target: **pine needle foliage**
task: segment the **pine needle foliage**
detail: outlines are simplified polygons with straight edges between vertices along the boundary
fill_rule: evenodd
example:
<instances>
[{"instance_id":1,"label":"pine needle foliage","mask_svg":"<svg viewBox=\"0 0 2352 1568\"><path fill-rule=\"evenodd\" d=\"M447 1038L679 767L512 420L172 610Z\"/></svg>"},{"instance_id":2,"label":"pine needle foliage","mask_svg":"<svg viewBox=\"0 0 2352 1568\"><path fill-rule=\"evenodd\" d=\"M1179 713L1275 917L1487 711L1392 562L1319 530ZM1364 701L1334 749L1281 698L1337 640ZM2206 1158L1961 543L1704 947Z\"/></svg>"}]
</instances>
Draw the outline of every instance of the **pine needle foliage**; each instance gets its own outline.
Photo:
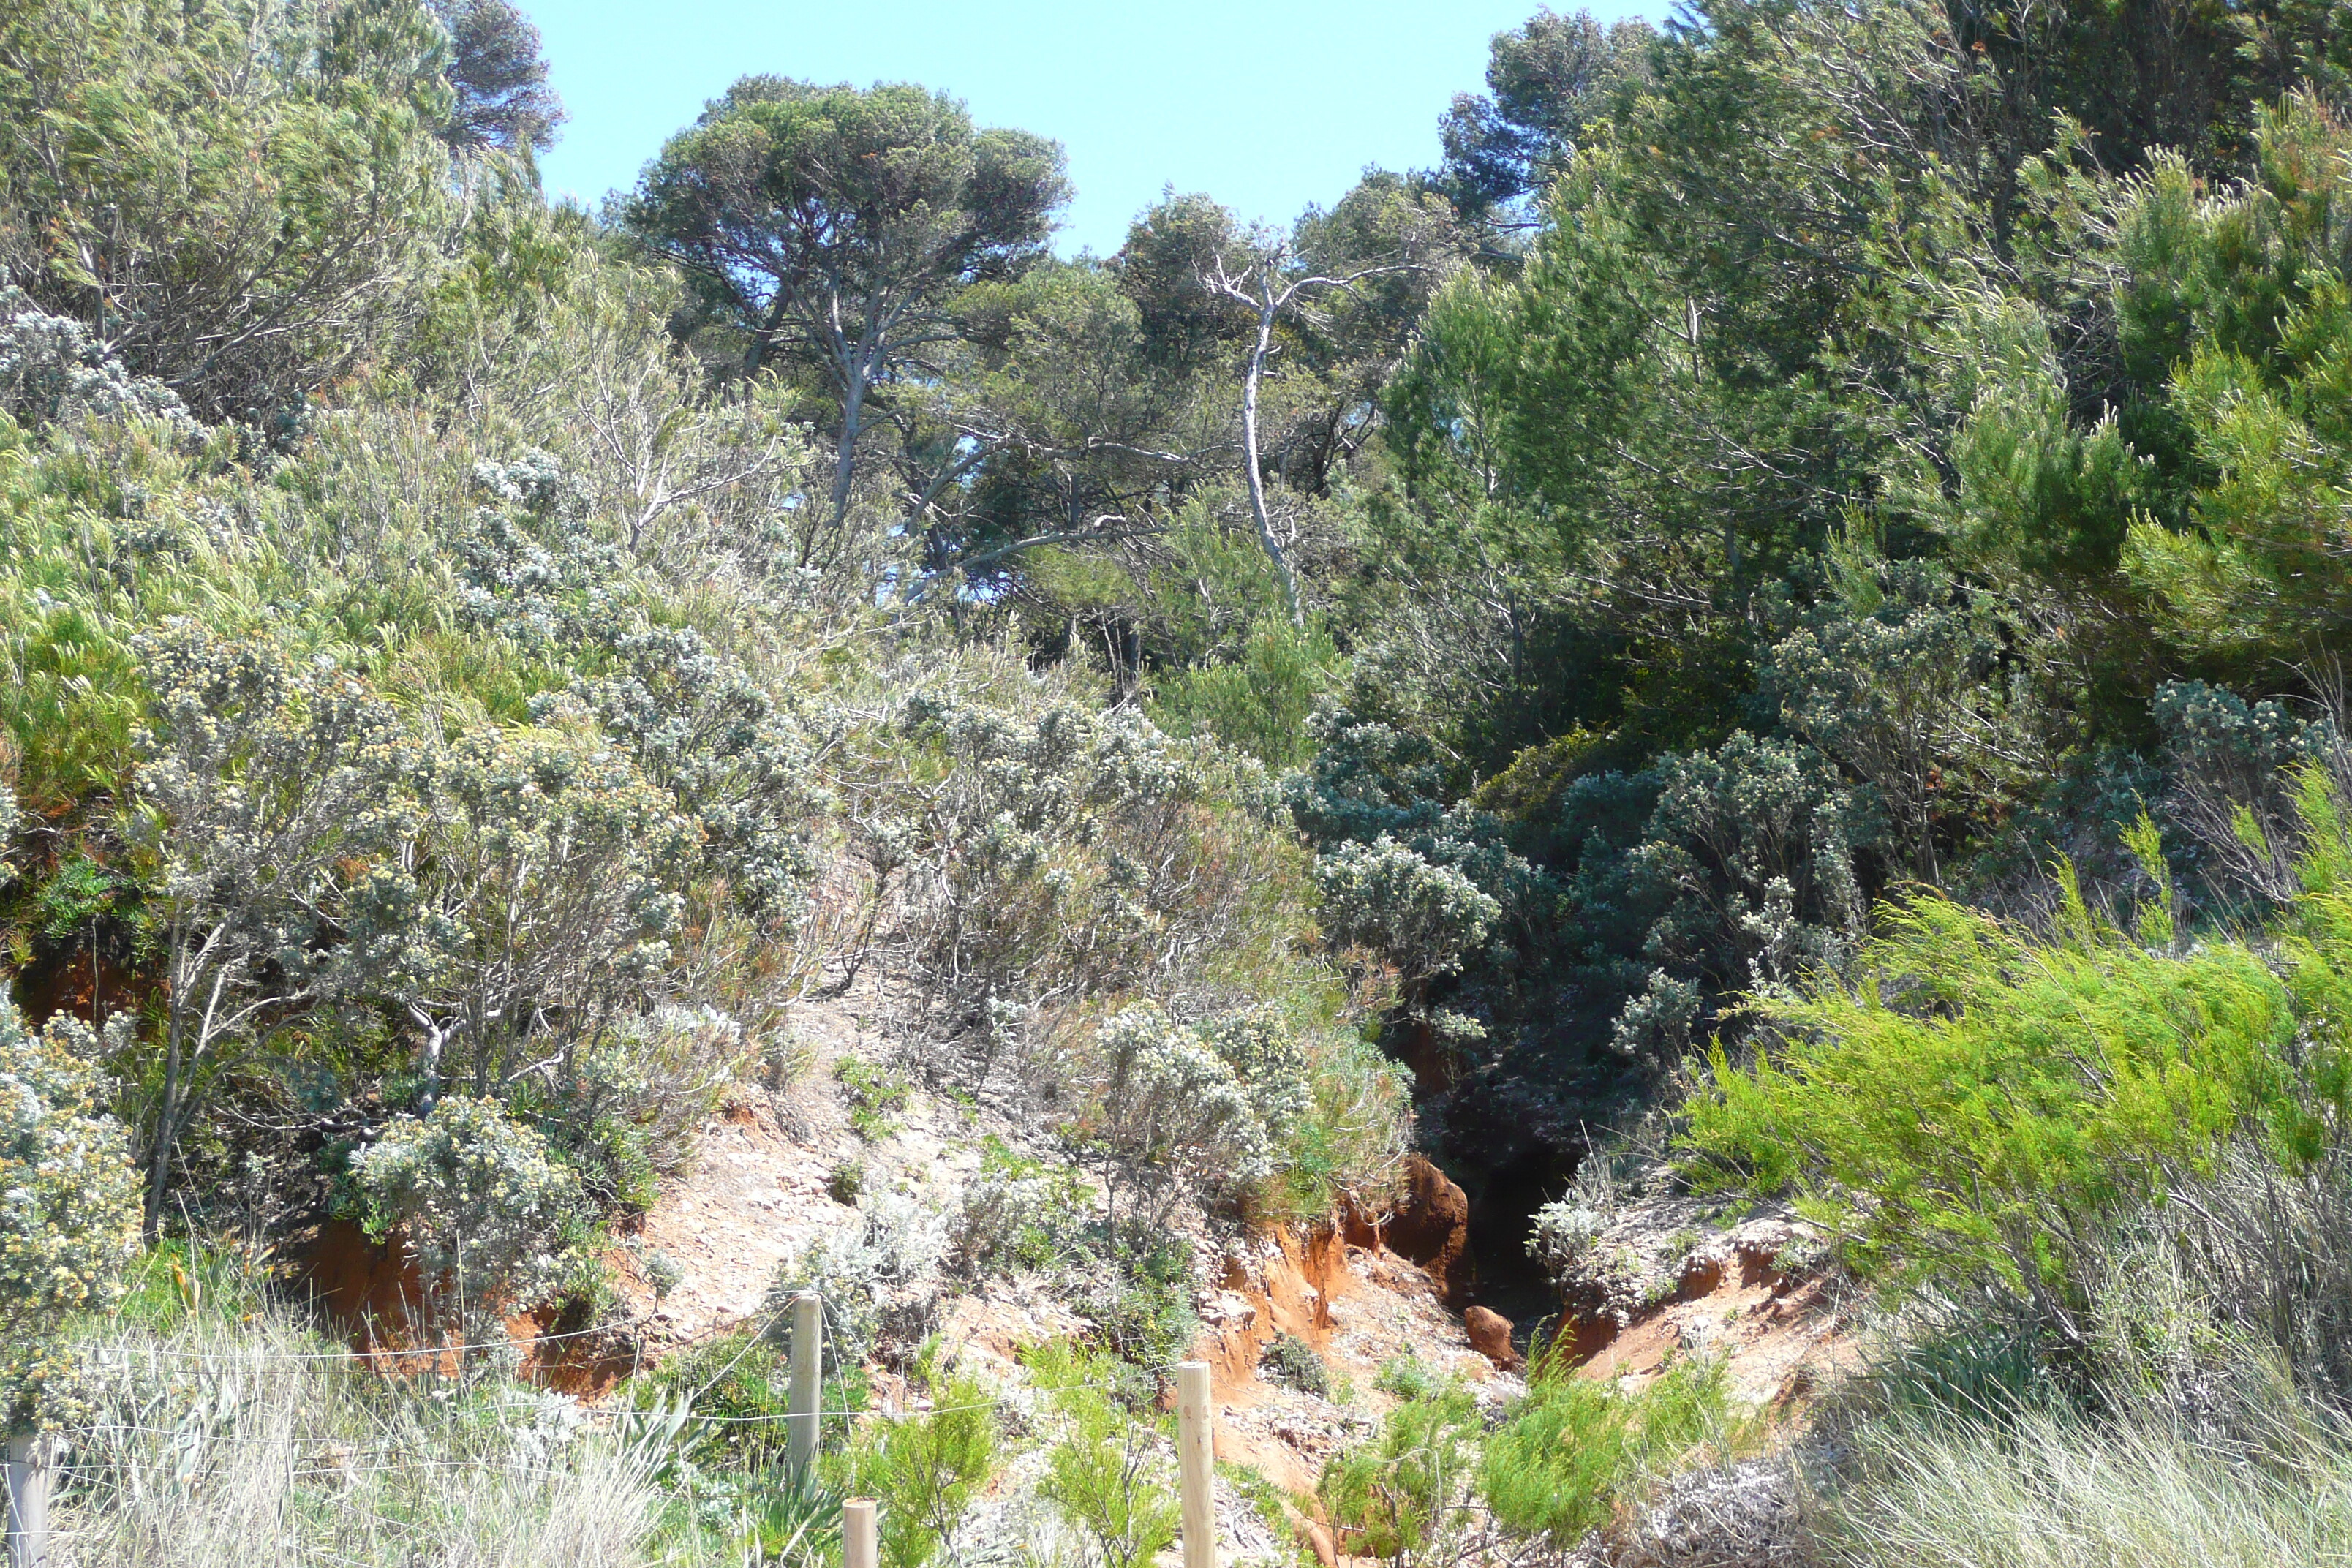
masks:
<instances>
[{"instance_id":1,"label":"pine needle foliage","mask_svg":"<svg viewBox=\"0 0 2352 1568\"><path fill-rule=\"evenodd\" d=\"M1991 1287L2025 1300L2063 1335L2076 1336L2083 1286L2070 1272L2096 1226L2128 1205L2158 1196L2174 1172L2207 1170L2225 1142L2247 1136L2289 1166L2315 1158L2347 1088L2340 1051L2316 1005L2342 984L2345 867L2337 851L2318 847L2304 861L2309 888L2279 946L2180 933L2154 826L2144 817L2130 836L2157 889L2126 928L2086 901L2071 865L2056 869L2056 910L2046 933L1927 892L1885 908L1850 979L1759 995L1750 1004L1768 1040L1744 1068L1716 1046L1689 1100L1685 1170L1704 1183L1800 1191L1807 1212L1833 1229L1856 1268L1899 1285L1935 1279ZM2317 784L2305 792L2317 841L2331 840L2335 809Z\"/></svg>"}]
</instances>

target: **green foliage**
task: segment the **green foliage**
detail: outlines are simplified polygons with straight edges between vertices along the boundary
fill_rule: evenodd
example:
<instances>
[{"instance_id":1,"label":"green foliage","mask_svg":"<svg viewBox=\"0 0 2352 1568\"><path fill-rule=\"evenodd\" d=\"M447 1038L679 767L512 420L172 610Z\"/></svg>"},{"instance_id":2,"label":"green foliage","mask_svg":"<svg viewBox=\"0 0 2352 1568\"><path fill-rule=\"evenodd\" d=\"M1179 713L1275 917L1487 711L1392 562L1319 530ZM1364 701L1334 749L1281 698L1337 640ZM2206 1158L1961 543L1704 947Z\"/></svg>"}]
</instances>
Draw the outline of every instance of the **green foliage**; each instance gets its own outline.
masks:
<instances>
[{"instance_id":1,"label":"green foliage","mask_svg":"<svg viewBox=\"0 0 2352 1568\"><path fill-rule=\"evenodd\" d=\"M1307 1342L1287 1333L1280 1333L1268 1343L1261 1356L1261 1368L1275 1382L1318 1397L1330 1397L1332 1384L1329 1370Z\"/></svg>"},{"instance_id":2,"label":"green foliage","mask_svg":"<svg viewBox=\"0 0 2352 1568\"><path fill-rule=\"evenodd\" d=\"M26 429L90 416L145 419L168 429L187 444L201 443L202 431L177 395L154 378L131 375L119 359L106 353L79 321L39 311L23 290L12 285L0 289L0 411Z\"/></svg>"},{"instance_id":3,"label":"green foliage","mask_svg":"<svg viewBox=\"0 0 2352 1568\"><path fill-rule=\"evenodd\" d=\"M137 1189L122 1127L95 1109L89 1058L96 1044L86 1028L61 1018L38 1036L28 1030L13 1005L0 995L0 1328L8 1343L0 1363L0 1420L54 1419L43 1407L43 1385L60 1370L53 1362L58 1338L76 1314L110 1308L123 1293L125 1271L136 1252Z\"/></svg>"},{"instance_id":4,"label":"green foliage","mask_svg":"<svg viewBox=\"0 0 2352 1568\"><path fill-rule=\"evenodd\" d=\"M847 1205L855 1205L863 1189L866 1178L866 1167L860 1160L847 1160L836 1163L827 1174L826 1193L835 1202Z\"/></svg>"},{"instance_id":5,"label":"green foliage","mask_svg":"<svg viewBox=\"0 0 2352 1568\"><path fill-rule=\"evenodd\" d=\"M1177 1363L1188 1356L1200 1329L1193 1307L1193 1252L1187 1243L1168 1234L1129 1227L1103 1237L1074 1279L1073 1305L1095 1324L1104 1348L1116 1354L1129 1369L1118 1385L1120 1398L1136 1409L1154 1400Z\"/></svg>"},{"instance_id":6,"label":"green foliage","mask_svg":"<svg viewBox=\"0 0 2352 1568\"><path fill-rule=\"evenodd\" d=\"M1628 19L1604 28L1587 10L1562 16L1547 7L1518 27L1495 34L1486 75L1487 95L1459 94L1439 127L1445 162L1442 174L1447 195L1465 215L1509 224L1512 204L1549 185L1597 123L1610 118L1615 96L1643 84L1654 33L1647 23Z\"/></svg>"},{"instance_id":7,"label":"green foliage","mask_svg":"<svg viewBox=\"0 0 2352 1568\"><path fill-rule=\"evenodd\" d=\"M1318 1496L1340 1542L1349 1552L1411 1563L1443 1559L1449 1538L1458 1531L1477 1463L1478 1413L1468 1390L1452 1384L1407 1401L1388 1413L1378 1437L1343 1452L1328 1463L1318 1483Z\"/></svg>"},{"instance_id":8,"label":"green foliage","mask_svg":"<svg viewBox=\"0 0 2352 1568\"><path fill-rule=\"evenodd\" d=\"M194 623L178 622L134 642L151 691L154 721L139 735L138 795L126 827L144 855L167 991L162 1074L143 1153L150 1167L145 1226L155 1232L169 1169L199 1098L220 1070L225 1052L260 1033L270 1014L349 991L373 956L366 942L333 949L321 931L346 912L352 869L390 850L414 827L413 763L392 707L326 659L303 668L279 638L264 634L229 639Z\"/></svg>"},{"instance_id":9,"label":"green foliage","mask_svg":"<svg viewBox=\"0 0 2352 1568\"><path fill-rule=\"evenodd\" d=\"M2057 1380L2042 1335L2031 1321L1990 1316L1973 1320L1954 1317L1905 1340L1868 1375L1862 1396L1876 1415L1923 1426L1938 1423L1994 1424L2033 1414L2063 1415L2071 1407Z\"/></svg>"},{"instance_id":10,"label":"green foliage","mask_svg":"<svg viewBox=\"0 0 2352 1568\"><path fill-rule=\"evenodd\" d=\"M691 1415L680 1436L682 1457L705 1474L756 1477L771 1487L790 1487L782 1478L790 1406L790 1352L780 1339L746 1331L717 1337L665 1358L653 1373L632 1380L623 1388L635 1410L682 1405ZM866 1373L859 1365L829 1370L821 1385L820 1409L829 1412L862 1413L868 1398ZM852 1419L841 1415L820 1421L820 1449L832 1454L847 1444Z\"/></svg>"},{"instance_id":11,"label":"green foliage","mask_svg":"<svg viewBox=\"0 0 2352 1568\"><path fill-rule=\"evenodd\" d=\"M726 1511L730 1546L755 1564L792 1564L798 1568L834 1561L841 1555L842 1495L812 1471L796 1474L779 1468L751 1479L736 1489L716 1488L704 1506L709 1512L713 1502Z\"/></svg>"},{"instance_id":12,"label":"green foliage","mask_svg":"<svg viewBox=\"0 0 2352 1568\"><path fill-rule=\"evenodd\" d=\"M992 1133L982 1142L978 1175L965 1186L954 1256L957 1266L978 1272L1047 1271L1077 1258L1088 1245L1094 1195L1077 1171L1020 1153Z\"/></svg>"},{"instance_id":13,"label":"green foliage","mask_svg":"<svg viewBox=\"0 0 2352 1568\"><path fill-rule=\"evenodd\" d=\"M1478 1464L1478 1489L1499 1521L1516 1530L1569 1545L1608 1521L1621 1505L1639 1500L1640 1488L1686 1461L1704 1445L1728 1451L1735 1435L1727 1404L1726 1370L1720 1363L1683 1358L1635 1392L1581 1378L1555 1361L1539 1363L1527 1397L1489 1436Z\"/></svg>"},{"instance_id":14,"label":"green foliage","mask_svg":"<svg viewBox=\"0 0 2352 1568\"><path fill-rule=\"evenodd\" d=\"M373 1239L383 1240L397 1228L435 1302L471 1340L499 1329L509 1306L529 1305L560 1279L559 1237L580 1200L575 1179L553 1161L539 1133L509 1120L496 1102L453 1096L442 1100L426 1119L402 1118L352 1160L352 1174L366 1203L364 1225Z\"/></svg>"},{"instance_id":15,"label":"green foliage","mask_svg":"<svg viewBox=\"0 0 2352 1568\"><path fill-rule=\"evenodd\" d=\"M1665 908L1646 941L1652 953L1679 960L1718 984L1787 978L1831 961L1859 930L1864 911L1853 850L1874 835L1870 795L1847 787L1816 752L1735 731L1714 753L1669 757L1661 767L1661 790L1643 844L1633 854L1635 875L1665 893Z\"/></svg>"},{"instance_id":16,"label":"green foliage","mask_svg":"<svg viewBox=\"0 0 2352 1568\"><path fill-rule=\"evenodd\" d=\"M1404 1352L1382 1363L1375 1376L1374 1386L1381 1391L1407 1402L1426 1400L1441 1391L1444 1381L1412 1352Z\"/></svg>"},{"instance_id":17,"label":"green foliage","mask_svg":"<svg viewBox=\"0 0 2352 1568\"><path fill-rule=\"evenodd\" d=\"M1362 946L1391 957L1409 979L1423 983L1458 970L1465 953L1482 944L1501 911L1498 904L1456 868L1433 864L1413 848L1384 836L1370 844L1346 843L1318 862L1318 871L1329 937L1338 943Z\"/></svg>"},{"instance_id":18,"label":"green foliage","mask_svg":"<svg viewBox=\"0 0 2352 1568\"><path fill-rule=\"evenodd\" d=\"M2168 1163L2196 1163L2240 1130L2260 1132L2286 1155L2306 1145L2315 1127L2284 1056L2296 1033L2291 990L2247 947L2214 941L2176 954L2166 926L2143 931L2168 942L2153 951L2090 910L2063 867L2056 929L2047 940L1990 916L1926 895L1883 911L1879 931L1856 960L1854 985L1833 984L1756 1004L1775 1037L1751 1069L1734 1068L1720 1050L1688 1109L1692 1171L1769 1190L1797 1182L1863 1268L1898 1279L1936 1272L2003 1285L2063 1315L2070 1289L2060 1243L2103 1210L2156 1187Z\"/></svg>"},{"instance_id":19,"label":"green foliage","mask_svg":"<svg viewBox=\"0 0 2352 1568\"><path fill-rule=\"evenodd\" d=\"M657 1305L685 1281L686 1273L682 1265L666 1252L656 1250L645 1255L642 1267L647 1283L652 1289Z\"/></svg>"},{"instance_id":20,"label":"green foliage","mask_svg":"<svg viewBox=\"0 0 2352 1568\"><path fill-rule=\"evenodd\" d=\"M851 1057L845 1057L836 1063L834 1076L848 1106L851 1124L859 1137L872 1142L888 1136L896 1128L895 1117L907 1106L912 1086L885 1068Z\"/></svg>"},{"instance_id":21,"label":"green foliage","mask_svg":"<svg viewBox=\"0 0 2352 1568\"><path fill-rule=\"evenodd\" d=\"M1254 756L1273 771L1295 767L1307 760L1309 741L1306 724L1316 704L1336 681L1338 655L1327 636L1301 631L1277 617L1257 622L1244 639L1239 658L1228 662L1192 664L1172 672L1154 684L1151 709L1154 719L1177 734L1209 734L1234 750Z\"/></svg>"},{"instance_id":22,"label":"green foliage","mask_svg":"<svg viewBox=\"0 0 2352 1568\"><path fill-rule=\"evenodd\" d=\"M1246 1091L1233 1062L1201 1033L1173 1024L1157 1005L1141 1002L1105 1021L1091 1042L1087 1110L1076 1126L1076 1146L1105 1184L1110 1215L1117 1220L1123 1194L1133 1215L1153 1229L1162 1224L1172 1202L1192 1186L1208 1192L1244 1190L1268 1175L1272 1164L1266 1115ZM1259 1085L1270 1096L1296 1095L1298 1086L1269 1071Z\"/></svg>"},{"instance_id":23,"label":"green foliage","mask_svg":"<svg viewBox=\"0 0 2352 1568\"><path fill-rule=\"evenodd\" d=\"M0 182L7 190L8 220L0 226L7 271L46 309L88 322L132 371L159 378L206 418L291 419L304 399L375 349L414 311L452 204L451 168L436 132L447 113L442 33L423 5L401 0L329 9L205 3L187 7L46 0L12 9L1 29Z\"/></svg>"},{"instance_id":24,"label":"green foliage","mask_svg":"<svg viewBox=\"0 0 2352 1568\"><path fill-rule=\"evenodd\" d=\"M1083 1535L1091 1568L1142 1568L1176 1541L1181 1512L1170 1474L1172 1465L1161 1447L1166 1422L1145 1418L1105 1391L1120 1384L1122 1369L1106 1354L1058 1340L1032 1350L1024 1360L1034 1385L1044 1390L1061 1427L1045 1456L1046 1472L1039 1493Z\"/></svg>"},{"instance_id":25,"label":"green foliage","mask_svg":"<svg viewBox=\"0 0 2352 1568\"><path fill-rule=\"evenodd\" d=\"M782 1261L771 1284L766 1305L773 1332L784 1332L789 1300L803 1290L816 1290L823 1299L827 1367L851 1366L873 1353L901 1362L926 1342L935 1323L940 1287L934 1271L949 1254L953 1219L922 1192L867 1183L859 1194L856 1224L820 1235L803 1249Z\"/></svg>"},{"instance_id":26,"label":"green foliage","mask_svg":"<svg viewBox=\"0 0 2352 1568\"><path fill-rule=\"evenodd\" d=\"M847 520L859 448L872 426L889 428L881 402L890 384L919 364L927 349L954 335L953 296L964 285L1016 273L1039 253L1067 192L1059 144L1017 131L975 128L961 102L908 84L825 87L769 76L745 76L663 148L620 213L633 233L693 277L711 315L740 341L747 375L771 365L795 367L814 381L827 404L835 458L829 520L837 529Z\"/></svg>"},{"instance_id":27,"label":"green foliage","mask_svg":"<svg viewBox=\"0 0 2352 1568\"><path fill-rule=\"evenodd\" d=\"M916 1363L916 1379L933 1397L934 1411L880 1421L866 1430L833 1463L843 1490L877 1500L883 1561L893 1568L921 1568L937 1556L1000 1465L997 1412L985 1386L975 1378L941 1370L934 1345Z\"/></svg>"}]
</instances>

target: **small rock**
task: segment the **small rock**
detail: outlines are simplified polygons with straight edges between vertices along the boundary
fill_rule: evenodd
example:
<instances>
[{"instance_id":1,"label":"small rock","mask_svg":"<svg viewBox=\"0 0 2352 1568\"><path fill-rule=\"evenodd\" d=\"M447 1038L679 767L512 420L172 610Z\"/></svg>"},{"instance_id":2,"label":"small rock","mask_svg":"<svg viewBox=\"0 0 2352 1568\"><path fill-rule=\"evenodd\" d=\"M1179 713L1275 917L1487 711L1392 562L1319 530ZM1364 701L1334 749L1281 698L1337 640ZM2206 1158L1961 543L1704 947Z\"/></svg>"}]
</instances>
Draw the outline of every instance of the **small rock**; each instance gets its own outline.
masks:
<instances>
[{"instance_id":1,"label":"small rock","mask_svg":"<svg viewBox=\"0 0 2352 1568\"><path fill-rule=\"evenodd\" d=\"M1253 1324L1256 1316L1256 1308L1237 1291L1221 1290L1209 1296L1202 1316L1213 1326L1234 1326L1245 1330Z\"/></svg>"},{"instance_id":2,"label":"small rock","mask_svg":"<svg viewBox=\"0 0 2352 1568\"><path fill-rule=\"evenodd\" d=\"M1465 1330L1473 1348L1503 1371L1518 1371L1524 1364L1524 1360L1512 1342L1513 1326L1508 1320L1489 1309L1474 1305L1465 1310L1464 1321Z\"/></svg>"}]
</instances>

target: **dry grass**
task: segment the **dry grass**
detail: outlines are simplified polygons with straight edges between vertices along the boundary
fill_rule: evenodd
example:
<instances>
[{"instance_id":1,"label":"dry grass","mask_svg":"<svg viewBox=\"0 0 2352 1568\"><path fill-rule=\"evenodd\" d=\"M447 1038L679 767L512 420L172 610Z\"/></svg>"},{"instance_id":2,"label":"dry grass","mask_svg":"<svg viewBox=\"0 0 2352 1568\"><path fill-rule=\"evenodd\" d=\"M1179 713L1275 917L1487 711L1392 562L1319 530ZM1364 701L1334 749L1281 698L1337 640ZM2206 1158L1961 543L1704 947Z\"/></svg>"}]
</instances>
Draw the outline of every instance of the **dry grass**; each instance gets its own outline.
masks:
<instances>
[{"instance_id":1,"label":"dry grass","mask_svg":"<svg viewBox=\"0 0 2352 1568\"><path fill-rule=\"evenodd\" d=\"M692 1542L661 1539L666 1499L655 1479L659 1443L625 1431L598 1430L571 1404L503 1383L480 1386L388 1380L334 1358L322 1343L268 1310L253 1322L199 1313L172 1331L115 1334L89 1360L88 1424L77 1423L56 1500L56 1568L306 1568L363 1563L467 1568L622 1568L699 1559Z\"/></svg>"},{"instance_id":2,"label":"dry grass","mask_svg":"<svg viewBox=\"0 0 2352 1568\"><path fill-rule=\"evenodd\" d=\"M2337 1443L2300 1445L2293 1460L2231 1462L2206 1447L2163 1426L2094 1426L2057 1417L2030 1415L2002 1428L1895 1422L1872 1430L1859 1476L1842 1489L1824 1520L1820 1561L1874 1568L2272 1568L2352 1563L2352 1451Z\"/></svg>"}]
</instances>

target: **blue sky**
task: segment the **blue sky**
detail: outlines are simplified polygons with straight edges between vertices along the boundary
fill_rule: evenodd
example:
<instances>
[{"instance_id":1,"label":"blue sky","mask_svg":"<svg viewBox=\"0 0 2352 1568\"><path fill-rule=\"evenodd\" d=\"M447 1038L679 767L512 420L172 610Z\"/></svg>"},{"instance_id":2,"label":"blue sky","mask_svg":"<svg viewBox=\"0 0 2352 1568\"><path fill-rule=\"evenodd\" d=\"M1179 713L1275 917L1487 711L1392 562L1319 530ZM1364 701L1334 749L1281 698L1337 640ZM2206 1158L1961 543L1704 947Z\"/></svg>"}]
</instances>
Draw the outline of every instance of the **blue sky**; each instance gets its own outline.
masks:
<instances>
[{"instance_id":1,"label":"blue sky","mask_svg":"<svg viewBox=\"0 0 2352 1568\"><path fill-rule=\"evenodd\" d=\"M1402 169L1436 162L1436 121L1455 91L1481 89L1489 37L1533 14L1537 0L1254 0L1086 5L1028 0L671 0L656 6L610 0L521 0L541 32L554 82L572 116L542 168L548 191L598 203L608 189L628 186L663 141L740 74L761 71L829 81L912 80L963 97L982 122L1021 127L1064 142L1076 191L1060 248L1115 250L1130 218L1171 182L1179 191L1205 190L1248 218L1290 219L1309 202L1335 200L1370 163ZM1596 15L1658 14L1661 6L1600 0Z\"/></svg>"}]
</instances>

